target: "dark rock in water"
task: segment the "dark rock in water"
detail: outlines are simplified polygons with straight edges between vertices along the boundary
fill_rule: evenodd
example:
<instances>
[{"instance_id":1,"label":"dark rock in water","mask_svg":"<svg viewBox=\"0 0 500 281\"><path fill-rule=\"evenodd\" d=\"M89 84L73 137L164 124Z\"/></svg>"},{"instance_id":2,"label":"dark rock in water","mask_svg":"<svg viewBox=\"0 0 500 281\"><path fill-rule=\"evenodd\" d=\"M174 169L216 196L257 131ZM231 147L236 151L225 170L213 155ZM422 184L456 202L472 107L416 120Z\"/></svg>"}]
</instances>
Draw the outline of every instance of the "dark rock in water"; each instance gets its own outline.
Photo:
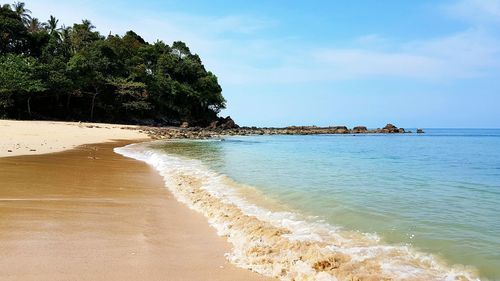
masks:
<instances>
[{"instance_id":1,"label":"dark rock in water","mask_svg":"<svg viewBox=\"0 0 500 281\"><path fill-rule=\"evenodd\" d=\"M352 129L352 133L356 134L363 133L367 133L368 131L367 127L363 126L357 126Z\"/></svg>"},{"instance_id":2,"label":"dark rock in water","mask_svg":"<svg viewBox=\"0 0 500 281\"><path fill-rule=\"evenodd\" d=\"M390 130L397 129L397 127L390 123L386 125L383 129L385 129Z\"/></svg>"},{"instance_id":3,"label":"dark rock in water","mask_svg":"<svg viewBox=\"0 0 500 281\"><path fill-rule=\"evenodd\" d=\"M183 122L181 128L177 127L139 127L138 129L146 133L155 139L177 139L181 138L202 139L217 137L239 135L304 135L327 134L357 134L361 133L372 134L400 134L409 132L402 128L398 128L391 124L387 124L384 128L372 129L368 130L365 126L358 126L350 129L345 126L332 126L328 127L306 126L293 126L278 128L239 127L229 116L225 118L220 117L210 123L206 128L194 127L189 127L188 122ZM423 133L423 129L419 129L418 133Z\"/></svg>"},{"instance_id":4,"label":"dark rock in water","mask_svg":"<svg viewBox=\"0 0 500 281\"><path fill-rule=\"evenodd\" d=\"M330 128L334 131L331 133L338 134L345 134L349 133L349 129L345 126L335 126Z\"/></svg>"},{"instance_id":5,"label":"dark rock in water","mask_svg":"<svg viewBox=\"0 0 500 281\"><path fill-rule=\"evenodd\" d=\"M404 129L402 128L398 128L392 124L390 123L383 128L382 128L381 132L384 133L404 133Z\"/></svg>"},{"instance_id":6,"label":"dark rock in water","mask_svg":"<svg viewBox=\"0 0 500 281\"><path fill-rule=\"evenodd\" d=\"M417 131L417 133L424 133L424 130L420 128L418 128Z\"/></svg>"}]
</instances>

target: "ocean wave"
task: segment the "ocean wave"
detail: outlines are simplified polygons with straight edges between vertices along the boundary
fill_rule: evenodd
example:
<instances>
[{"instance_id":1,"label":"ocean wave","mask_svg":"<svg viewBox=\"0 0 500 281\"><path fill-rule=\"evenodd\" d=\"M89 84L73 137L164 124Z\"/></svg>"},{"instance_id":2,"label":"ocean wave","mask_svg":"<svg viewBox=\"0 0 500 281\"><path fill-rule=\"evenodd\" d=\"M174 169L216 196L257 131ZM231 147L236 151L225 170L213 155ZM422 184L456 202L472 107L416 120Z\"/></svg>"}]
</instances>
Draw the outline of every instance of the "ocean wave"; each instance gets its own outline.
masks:
<instances>
[{"instance_id":1,"label":"ocean wave","mask_svg":"<svg viewBox=\"0 0 500 281\"><path fill-rule=\"evenodd\" d=\"M250 269L261 274L285 280L473 280L479 280L475 269L462 266L449 266L436 256L420 252L408 245L389 245L381 243L377 235L344 230L319 220L312 220L294 212L276 211L251 203L244 197L237 187L238 183L223 175L209 169L199 161L171 155L153 148L150 143L140 143L114 149L116 153L148 163L156 169L164 179L165 185L173 194L178 201L203 214L217 231L218 235L225 236L232 245L232 251L225 256L236 266Z\"/></svg>"}]
</instances>

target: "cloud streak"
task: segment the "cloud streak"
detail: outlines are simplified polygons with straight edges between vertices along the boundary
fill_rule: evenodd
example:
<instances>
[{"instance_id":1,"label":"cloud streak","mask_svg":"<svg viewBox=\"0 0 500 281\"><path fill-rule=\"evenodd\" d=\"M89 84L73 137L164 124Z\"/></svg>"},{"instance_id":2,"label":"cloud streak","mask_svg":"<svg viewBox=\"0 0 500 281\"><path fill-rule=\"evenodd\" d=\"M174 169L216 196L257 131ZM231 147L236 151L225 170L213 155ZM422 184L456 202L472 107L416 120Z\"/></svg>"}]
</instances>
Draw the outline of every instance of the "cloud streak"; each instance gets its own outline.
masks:
<instances>
[{"instance_id":1,"label":"cloud streak","mask_svg":"<svg viewBox=\"0 0 500 281\"><path fill-rule=\"evenodd\" d=\"M500 23L500 0L459 0L450 5L444 7L445 12L454 17L463 20L467 21L474 24L483 24Z\"/></svg>"},{"instance_id":2,"label":"cloud streak","mask_svg":"<svg viewBox=\"0 0 500 281\"><path fill-rule=\"evenodd\" d=\"M85 18L91 18L96 26L109 28L112 33L123 33L132 28L151 42L159 38L168 43L175 40L185 40L193 51L200 53L207 66L217 74L223 84L243 85L318 82L344 79L383 78L400 78L434 80L444 79L451 80L488 76L493 71L500 70L500 41L485 28L475 27L439 37L401 42L376 33L353 37L350 42L345 42L348 47L339 48L335 46L301 42L300 39L279 38L267 38L262 34L280 24L274 20L244 15L203 16L171 12L167 13L151 11L123 14L119 17L107 17L115 5L103 6L94 2L84 2ZM461 0L447 7L449 13L465 18L490 18L495 21L500 15L500 0ZM47 1L43 4L36 2L27 4L37 15L42 13L46 18L50 14L63 15L62 21L68 24L79 21L84 12L76 14L70 12L76 4L59 3L55 1ZM105 35L110 31L102 31Z\"/></svg>"}]
</instances>

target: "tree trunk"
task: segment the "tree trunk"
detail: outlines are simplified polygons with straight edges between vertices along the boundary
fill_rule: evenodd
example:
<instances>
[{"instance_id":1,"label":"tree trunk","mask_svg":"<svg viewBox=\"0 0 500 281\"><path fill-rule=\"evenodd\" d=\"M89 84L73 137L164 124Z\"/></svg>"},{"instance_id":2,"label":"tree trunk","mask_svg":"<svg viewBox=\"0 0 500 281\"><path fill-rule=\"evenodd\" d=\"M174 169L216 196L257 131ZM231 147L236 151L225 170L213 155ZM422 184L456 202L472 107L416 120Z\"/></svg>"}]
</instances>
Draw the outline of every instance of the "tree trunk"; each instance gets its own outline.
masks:
<instances>
[{"instance_id":1,"label":"tree trunk","mask_svg":"<svg viewBox=\"0 0 500 281\"><path fill-rule=\"evenodd\" d=\"M93 94L91 108L90 117L90 121L93 121L94 108L96 96L98 95L98 92L97 91Z\"/></svg>"},{"instance_id":2,"label":"tree trunk","mask_svg":"<svg viewBox=\"0 0 500 281\"><path fill-rule=\"evenodd\" d=\"M70 101L71 95L71 94L68 94L66 104L66 109L69 114Z\"/></svg>"},{"instance_id":3,"label":"tree trunk","mask_svg":"<svg viewBox=\"0 0 500 281\"><path fill-rule=\"evenodd\" d=\"M27 107L29 116L31 119L32 114L31 113L31 108L30 104L31 96L29 96L27 100Z\"/></svg>"}]
</instances>

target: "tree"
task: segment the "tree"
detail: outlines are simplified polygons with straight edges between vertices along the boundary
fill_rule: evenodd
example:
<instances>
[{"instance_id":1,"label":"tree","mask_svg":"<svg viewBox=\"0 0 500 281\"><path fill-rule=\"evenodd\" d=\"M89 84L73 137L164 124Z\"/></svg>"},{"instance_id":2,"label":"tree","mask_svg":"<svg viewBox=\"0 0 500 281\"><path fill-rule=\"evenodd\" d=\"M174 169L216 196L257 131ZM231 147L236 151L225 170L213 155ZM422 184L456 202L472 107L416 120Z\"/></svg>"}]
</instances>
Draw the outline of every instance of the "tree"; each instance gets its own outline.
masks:
<instances>
[{"instance_id":1,"label":"tree","mask_svg":"<svg viewBox=\"0 0 500 281\"><path fill-rule=\"evenodd\" d=\"M38 18L34 18L33 16L27 23L26 26L29 33L33 33L38 32L45 28L45 24L39 21Z\"/></svg>"},{"instance_id":2,"label":"tree","mask_svg":"<svg viewBox=\"0 0 500 281\"><path fill-rule=\"evenodd\" d=\"M89 20L82 20L82 24L74 24L72 28L71 28L69 32L69 36L71 43L73 53L80 51L91 44L95 41L101 39L101 38L98 32L94 32L93 29L95 28Z\"/></svg>"},{"instance_id":3,"label":"tree","mask_svg":"<svg viewBox=\"0 0 500 281\"><path fill-rule=\"evenodd\" d=\"M0 6L0 53L9 53L7 52L21 53L25 51L27 47L28 43L28 35L27 30L23 23L21 17L15 12L11 10L10 6L6 5Z\"/></svg>"},{"instance_id":4,"label":"tree","mask_svg":"<svg viewBox=\"0 0 500 281\"><path fill-rule=\"evenodd\" d=\"M124 78L118 77L110 80L109 83L116 88L115 95L116 102L118 106L123 110L123 113L136 115L139 116L144 116L144 113L154 108L148 100L149 96L146 89L146 84L139 82L135 82Z\"/></svg>"},{"instance_id":5,"label":"tree","mask_svg":"<svg viewBox=\"0 0 500 281\"><path fill-rule=\"evenodd\" d=\"M5 111L17 101L26 101L28 115L31 117L32 114L30 101L33 95L44 91L45 89L43 82L35 77L36 67L36 61L32 58L13 54L9 54L4 56L0 57L0 104L3 108L4 114L5 116Z\"/></svg>"},{"instance_id":6,"label":"tree","mask_svg":"<svg viewBox=\"0 0 500 281\"><path fill-rule=\"evenodd\" d=\"M58 27L59 21L52 14L46 23L40 22L25 6L21 1L11 5L0 5L0 117L20 118L35 117L79 120L83 119L116 122L144 122L148 120L161 120L173 123L184 121L201 125L209 123L226 104L216 76L205 68L200 57L192 52L186 43L177 40L170 46L162 41L157 41L151 44L147 42L138 34L131 30L122 35L101 36L89 20L84 20L69 27Z\"/></svg>"},{"instance_id":7,"label":"tree","mask_svg":"<svg viewBox=\"0 0 500 281\"><path fill-rule=\"evenodd\" d=\"M12 6L13 11L22 19L22 22L26 25L24 26L28 26L31 19L31 11L25 8L25 3L23 2L15 2Z\"/></svg>"},{"instance_id":8,"label":"tree","mask_svg":"<svg viewBox=\"0 0 500 281\"><path fill-rule=\"evenodd\" d=\"M90 94L91 96L90 120L94 120L94 114L95 102L97 97L109 82L109 78L113 72L114 68L114 64L113 61L115 57L113 50L101 42L97 42L87 48L76 54L69 60L69 70L73 72L73 76L81 92Z\"/></svg>"},{"instance_id":9,"label":"tree","mask_svg":"<svg viewBox=\"0 0 500 281\"><path fill-rule=\"evenodd\" d=\"M58 30L58 28L57 28L59 20L57 19L52 15L50 15L49 20L47 22L47 27L49 31L49 33L57 32Z\"/></svg>"}]
</instances>

